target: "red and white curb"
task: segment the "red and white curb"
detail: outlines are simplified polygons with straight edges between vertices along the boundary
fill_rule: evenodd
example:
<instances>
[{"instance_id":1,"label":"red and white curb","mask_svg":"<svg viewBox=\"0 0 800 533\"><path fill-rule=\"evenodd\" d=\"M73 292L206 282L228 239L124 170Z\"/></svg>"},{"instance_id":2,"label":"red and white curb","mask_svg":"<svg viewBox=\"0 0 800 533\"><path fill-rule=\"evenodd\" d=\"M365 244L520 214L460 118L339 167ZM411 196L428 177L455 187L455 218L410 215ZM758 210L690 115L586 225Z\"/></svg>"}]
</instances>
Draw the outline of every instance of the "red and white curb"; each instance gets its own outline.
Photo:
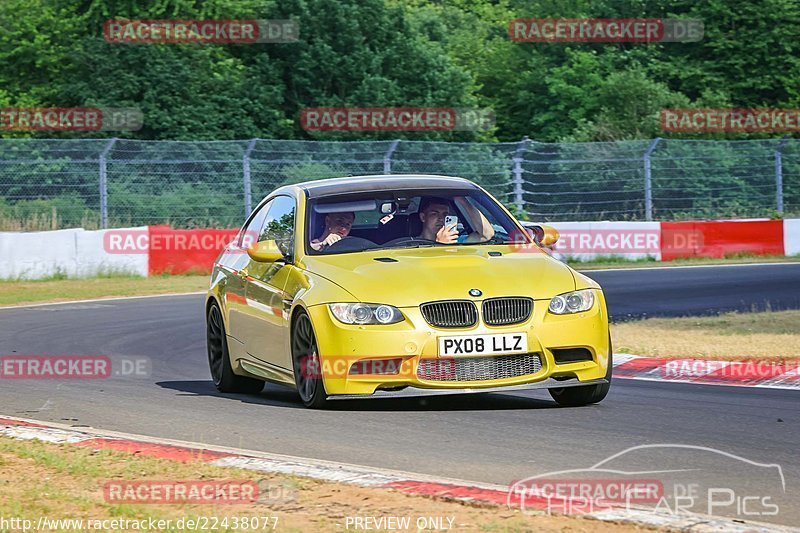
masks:
<instances>
[{"instance_id":1,"label":"red and white curb","mask_svg":"<svg viewBox=\"0 0 800 533\"><path fill-rule=\"evenodd\" d=\"M746 362L692 359L667 359L637 356L628 354L614 354L613 378L668 382L734 386L795 390L800 390L800 360L787 362Z\"/></svg>"},{"instance_id":2,"label":"red and white curb","mask_svg":"<svg viewBox=\"0 0 800 533\"><path fill-rule=\"evenodd\" d=\"M323 481L345 483L365 487L397 490L406 494L491 507L508 507L509 488L505 486L429 476L419 474L254 451L86 428L76 429L68 425L4 416L0 419L0 436L24 440L37 440L51 443L83 446L99 450L108 449L140 455L185 462L200 461L216 466L246 469L273 474L283 474L310 478ZM643 508L603 510L580 515L581 517L610 522L624 522L696 532L724 531L735 532L782 532L799 530L770 524L750 523L687 513L674 515ZM527 497L526 509L542 512L547 508L543 497L540 501Z\"/></svg>"}]
</instances>

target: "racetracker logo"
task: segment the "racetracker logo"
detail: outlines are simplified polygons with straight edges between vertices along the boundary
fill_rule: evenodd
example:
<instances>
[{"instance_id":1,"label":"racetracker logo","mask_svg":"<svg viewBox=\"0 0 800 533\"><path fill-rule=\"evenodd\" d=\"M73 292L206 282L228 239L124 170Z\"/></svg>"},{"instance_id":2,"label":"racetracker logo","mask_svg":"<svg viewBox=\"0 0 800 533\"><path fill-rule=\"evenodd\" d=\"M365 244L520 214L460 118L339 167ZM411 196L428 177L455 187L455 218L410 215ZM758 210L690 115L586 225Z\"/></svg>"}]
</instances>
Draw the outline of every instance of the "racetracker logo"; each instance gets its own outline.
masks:
<instances>
[{"instance_id":1,"label":"racetracker logo","mask_svg":"<svg viewBox=\"0 0 800 533\"><path fill-rule=\"evenodd\" d=\"M0 108L0 130L5 131L136 131L142 128L143 122L143 115L140 109L133 108Z\"/></svg>"},{"instance_id":2,"label":"racetracker logo","mask_svg":"<svg viewBox=\"0 0 800 533\"><path fill-rule=\"evenodd\" d=\"M644 479L635 477L624 479L607 478L591 479L569 478L565 479L533 477L516 483L511 487L508 497L509 505L518 504L524 512L526 503L535 502L545 502L547 511L568 514L584 514L632 504L657 503L664 497L664 485L659 479Z\"/></svg>"},{"instance_id":3,"label":"racetracker logo","mask_svg":"<svg viewBox=\"0 0 800 533\"><path fill-rule=\"evenodd\" d=\"M721 108L679 109L663 109L660 115L661 129L666 132L679 132L683 133L702 132L748 132L753 133L800 132L800 109L745 109Z\"/></svg>"},{"instance_id":4,"label":"racetracker logo","mask_svg":"<svg viewBox=\"0 0 800 533\"><path fill-rule=\"evenodd\" d=\"M307 131L487 131L495 126L495 113L490 109L396 107L398 108L305 108L301 113L300 122L303 129Z\"/></svg>"},{"instance_id":5,"label":"racetracker logo","mask_svg":"<svg viewBox=\"0 0 800 533\"><path fill-rule=\"evenodd\" d=\"M318 356L304 356L299 359L300 374L307 379L335 379L339 378L358 379L384 378L389 377L393 380L421 379L435 381L444 381L456 379L458 366L455 358L449 357L416 360L412 358L402 357L357 355L335 355L331 356L323 356L321 360Z\"/></svg>"},{"instance_id":6,"label":"racetracker logo","mask_svg":"<svg viewBox=\"0 0 800 533\"><path fill-rule=\"evenodd\" d=\"M104 498L107 503L116 504L250 504L259 502L259 487L257 483L252 481L222 480L155 481L147 480L137 481L109 481L104 484Z\"/></svg>"},{"instance_id":7,"label":"racetracker logo","mask_svg":"<svg viewBox=\"0 0 800 533\"><path fill-rule=\"evenodd\" d=\"M555 250L562 253L593 253L608 254L637 253L654 254L660 251L660 230L565 230L560 233L559 241L553 246Z\"/></svg>"},{"instance_id":8,"label":"racetracker logo","mask_svg":"<svg viewBox=\"0 0 800 533\"><path fill-rule=\"evenodd\" d=\"M103 33L106 41L115 44L142 44L171 43L219 44L228 43L246 44L261 43L286 43L298 41L299 35L297 23L289 20L136 20L111 19L104 24Z\"/></svg>"},{"instance_id":9,"label":"racetracker logo","mask_svg":"<svg viewBox=\"0 0 800 533\"><path fill-rule=\"evenodd\" d=\"M562 254L602 254L606 255L627 254L647 254L652 255L664 252L693 254L704 245L703 232L695 230L625 229L603 229L564 228L558 229L559 237L557 242L550 248ZM524 242L523 238L513 238L512 245L515 252L537 252L541 250L535 244Z\"/></svg>"},{"instance_id":10,"label":"racetracker logo","mask_svg":"<svg viewBox=\"0 0 800 533\"><path fill-rule=\"evenodd\" d=\"M679 380L689 378L700 378L704 381L712 382L719 381L734 381L738 382L752 380L759 381L789 375L800 376L800 362L733 362L691 359L681 359L669 361L659 369L663 378Z\"/></svg>"},{"instance_id":11,"label":"racetracker logo","mask_svg":"<svg viewBox=\"0 0 800 533\"><path fill-rule=\"evenodd\" d=\"M556 43L577 42L642 43L659 42L691 42L700 41L703 37L704 27L702 22L698 20L658 19L521 19L512 20L509 24L508 32L511 39L518 42Z\"/></svg>"},{"instance_id":12,"label":"racetracker logo","mask_svg":"<svg viewBox=\"0 0 800 533\"><path fill-rule=\"evenodd\" d=\"M156 232L152 232L147 229L123 229L106 231L103 236L103 245L105 253L114 254L148 254L156 251L173 252L186 252L205 251L218 253L229 245L238 234L237 230L233 229L185 230L167 230ZM241 247L229 248L229 253L246 253L246 249L259 240L256 232L247 232L242 236Z\"/></svg>"},{"instance_id":13,"label":"racetracker logo","mask_svg":"<svg viewBox=\"0 0 800 533\"><path fill-rule=\"evenodd\" d=\"M112 358L101 355L58 355L54 356L32 355L2 355L0 359L0 379L103 379L121 377L149 377L152 373L152 364L150 358L141 356L133 357L118 357Z\"/></svg>"}]
</instances>

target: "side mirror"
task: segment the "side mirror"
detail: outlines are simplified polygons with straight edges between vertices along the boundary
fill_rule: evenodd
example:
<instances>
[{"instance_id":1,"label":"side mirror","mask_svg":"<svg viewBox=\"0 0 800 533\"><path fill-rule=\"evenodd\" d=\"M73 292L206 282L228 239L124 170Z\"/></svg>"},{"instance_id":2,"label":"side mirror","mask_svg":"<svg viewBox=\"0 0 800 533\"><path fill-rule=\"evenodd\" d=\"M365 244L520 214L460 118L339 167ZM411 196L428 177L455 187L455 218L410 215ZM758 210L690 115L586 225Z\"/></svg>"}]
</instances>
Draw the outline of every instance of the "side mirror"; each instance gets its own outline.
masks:
<instances>
[{"instance_id":1,"label":"side mirror","mask_svg":"<svg viewBox=\"0 0 800 533\"><path fill-rule=\"evenodd\" d=\"M280 250L275 240L265 240L267 241L258 242L248 248L247 252L251 259L258 262L267 263L273 263L284 258L284 254Z\"/></svg>"},{"instance_id":2,"label":"side mirror","mask_svg":"<svg viewBox=\"0 0 800 533\"><path fill-rule=\"evenodd\" d=\"M542 239L544 236L544 231L541 226L526 226L525 228L527 232L528 232L535 242L540 244Z\"/></svg>"},{"instance_id":3,"label":"side mirror","mask_svg":"<svg viewBox=\"0 0 800 533\"><path fill-rule=\"evenodd\" d=\"M544 231L544 235L541 239L540 244L544 246L552 246L558 241L559 237L559 233L554 227L546 225L541 225L542 230Z\"/></svg>"},{"instance_id":4,"label":"side mirror","mask_svg":"<svg viewBox=\"0 0 800 533\"><path fill-rule=\"evenodd\" d=\"M535 242L543 246L551 246L557 242L559 238L559 233L554 227L542 224L541 224L527 226L526 228L533 238Z\"/></svg>"}]
</instances>

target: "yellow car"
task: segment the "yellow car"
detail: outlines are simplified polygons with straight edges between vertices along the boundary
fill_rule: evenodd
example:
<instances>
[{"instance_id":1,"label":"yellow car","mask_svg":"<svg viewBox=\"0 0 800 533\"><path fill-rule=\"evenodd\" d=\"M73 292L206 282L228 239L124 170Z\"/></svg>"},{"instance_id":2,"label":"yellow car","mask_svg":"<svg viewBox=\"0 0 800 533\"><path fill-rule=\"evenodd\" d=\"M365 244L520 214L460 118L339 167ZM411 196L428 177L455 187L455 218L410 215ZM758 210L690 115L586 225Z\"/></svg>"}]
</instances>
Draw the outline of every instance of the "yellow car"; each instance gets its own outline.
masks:
<instances>
[{"instance_id":1,"label":"yellow car","mask_svg":"<svg viewBox=\"0 0 800 533\"><path fill-rule=\"evenodd\" d=\"M251 214L238 235L216 259L206 302L208 358L213 383L222 392L258 393L266 381L295 387L306 407L321 408L332 400L383 396L503 391L546 388L560 405L576 406L599 402L609 391L612 363L607 310L603 292L597 283L544 253L538 241L551 245L558 233L544 226L536 239L496 200L474 182L453 176L389 175L336 178L283 186L266 197Z\"/></svg>"}]
</instances>

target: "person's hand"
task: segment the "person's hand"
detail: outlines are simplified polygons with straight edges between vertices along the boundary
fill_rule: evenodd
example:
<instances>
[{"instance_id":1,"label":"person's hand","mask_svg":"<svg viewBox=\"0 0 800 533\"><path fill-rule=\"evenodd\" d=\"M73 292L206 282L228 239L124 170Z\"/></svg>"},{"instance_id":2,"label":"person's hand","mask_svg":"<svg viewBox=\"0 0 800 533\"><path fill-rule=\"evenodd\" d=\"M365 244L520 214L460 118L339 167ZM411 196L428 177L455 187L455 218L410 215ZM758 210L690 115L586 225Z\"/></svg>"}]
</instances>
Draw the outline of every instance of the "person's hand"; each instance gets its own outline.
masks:
<instances>
[{"instance_id":1,"label":"person's hand","mask_svg":"<svg viewBox=\"0 0 800 533\"><path fill-rule=\"evenodd\" d=\"M436 234L436 242L444 244L452 244L456 242L458 237L458 232L456 228L456 223L447 226L443 226Z\"/></svg>"},{"instance_id":2,"label":"person's hand","mask_svg":"<svg viewBox=\"0 0 800 533\"><path fill-rule=\"evenodd\" d=\"M317 251L321 250L323 248L331 245L338 241L342 238L339 234L331 233L325 239L321 241L315 240L310 243L312 248Z\"/></svg>"},{"instance_id":3,"label":"person's hand","mask_svg":"<svg viewBox=\"0 0 800 533\"><path fill-rule=\"evenodd\" d=\"M335 233L330 233L321 243L325 246L330 246L343 238L340 235Z\"/></svg>"}]
</instances>

